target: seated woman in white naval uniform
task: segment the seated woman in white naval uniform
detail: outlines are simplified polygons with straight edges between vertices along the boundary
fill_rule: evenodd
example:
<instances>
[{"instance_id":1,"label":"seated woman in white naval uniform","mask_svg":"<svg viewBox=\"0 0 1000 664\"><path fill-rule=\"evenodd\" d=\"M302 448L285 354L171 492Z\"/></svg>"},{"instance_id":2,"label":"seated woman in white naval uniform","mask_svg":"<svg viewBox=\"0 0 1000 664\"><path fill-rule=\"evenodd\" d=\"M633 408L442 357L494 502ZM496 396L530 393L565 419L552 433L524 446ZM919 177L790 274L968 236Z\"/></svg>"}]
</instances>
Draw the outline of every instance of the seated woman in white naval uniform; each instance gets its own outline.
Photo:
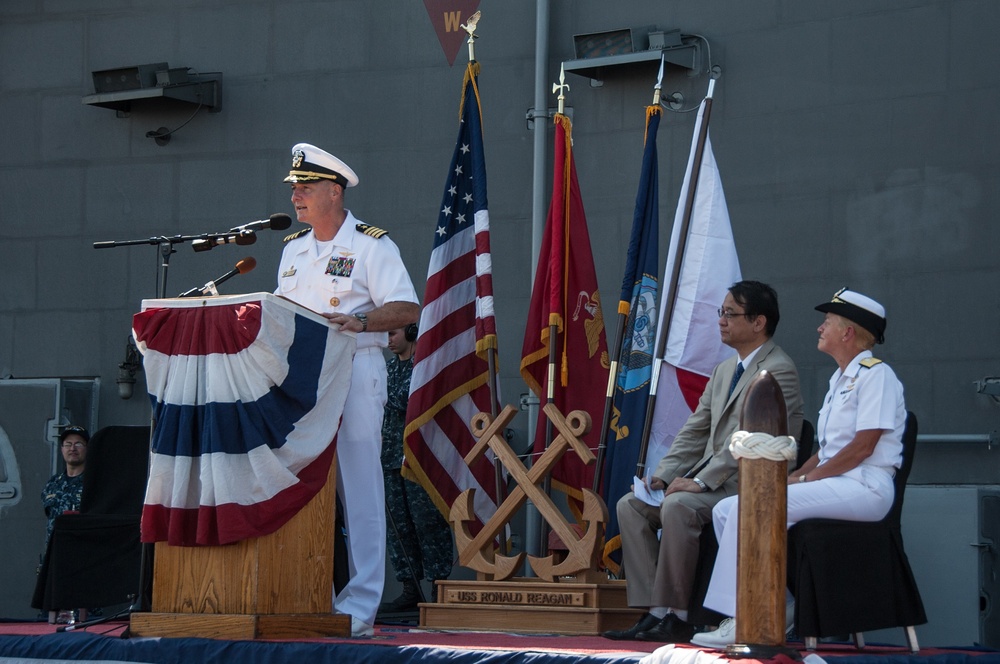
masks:
<instances>
[{"instance_id":1,"label":"seated woman in white naval uniform","mask_svg":"<svg viewBox=\"0 0 1000 664\"><path fill-rule=\"evenodd\" d=\"M843 288L831 300L815 307L826 315L819 329L818 349L834 358L839 367L832 377L819 414L817 429L820 450L788 478L787 503L787 527L805 519L822 518L862 521L878 521L888 513L894 498L893 476L902 461L902 438L906 415L902 384L888 365L873 357L871 350L876 343L883 343L886 320L884 307L869 297ZM713 521L720 547L704 605L725 615L735 616L736 600L738 512L738 496L721 500L713 510ZM735 619L724 620L717 630L694 635L692 644L722 648L735 642Z\"/></svg>"}]
</instances>

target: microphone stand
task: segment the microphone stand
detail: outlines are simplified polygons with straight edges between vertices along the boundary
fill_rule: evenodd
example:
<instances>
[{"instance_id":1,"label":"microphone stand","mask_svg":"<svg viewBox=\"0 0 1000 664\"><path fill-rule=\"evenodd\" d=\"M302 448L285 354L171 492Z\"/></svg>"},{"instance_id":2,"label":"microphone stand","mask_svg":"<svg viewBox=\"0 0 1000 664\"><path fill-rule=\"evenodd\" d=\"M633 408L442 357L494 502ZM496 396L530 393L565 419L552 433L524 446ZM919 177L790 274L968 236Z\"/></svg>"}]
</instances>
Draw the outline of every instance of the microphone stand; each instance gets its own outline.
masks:
<instances>
[{"instance_id":1,"label":"microphone stand","mask_svg":"<svg viewBox=\"0 0 1000 664\"><path fill-rule=\"evenodd\" d=\"M94 242L93 247L97 249L102 249L123 246L146 245L158 245L161 258L157 273L157 297L162 299L168 297L166 293L167 277L171 255L175 252L173 245L200 240L208 241L208 249L217 246L210 242L221 239L225 240L239 234L232 231L218 233L205 233L194 235L176 235L169 237L165 236L151 237L146 239L102 241ZM255 232L251 231L251 235Z\"/></svg>"},{"instance_id":2,"label":"microphone stand","mask_svg":"<svg viewBox=\"0 0 1000 664\"><path fill-rule=\"evenodd\" d=\"M157 270L157 297L161 299L166 298L166 289L170 258L175 251L173 245L198 240L213 240L233 236L233 231L223 233L206 233L194 235L155 236L146 239L102 241L94 242L93 247L97 249L113 248L121 246L152 245L158 246L161 260ZM152 563L154 547L144 541L141 545L140 569L138 583L138 591L127 608L111 616L98 618L60 627L56 631L71 631L109 622L123 616L151 611ZM151 411L150 434L150 456L152 453L152 442L155 429L155 419ZM127 626L121 638L130 638L129 630Z\"/></svg>"},{"instance_id":3,"label":"microphone stand","mask_svg":"<svg viewBox=\"0 0 1000 664\"><path fill-rule=\"evenodd\" d=\"M90 627L114 621L118 619L138 612L149 611L149 607L142 608L140 599L135 598L132 604L118 612L109 616L104 616L96 618L64 625L57 627L55 631L58 633L86 629ZM128 638L128 626L120 637L123 638ZM148 545L144 543L142 546L144 549ZM141 564L146 564L144 559ZM145 550L142 555L145 556Z\"/></svg>"}]
</instances>

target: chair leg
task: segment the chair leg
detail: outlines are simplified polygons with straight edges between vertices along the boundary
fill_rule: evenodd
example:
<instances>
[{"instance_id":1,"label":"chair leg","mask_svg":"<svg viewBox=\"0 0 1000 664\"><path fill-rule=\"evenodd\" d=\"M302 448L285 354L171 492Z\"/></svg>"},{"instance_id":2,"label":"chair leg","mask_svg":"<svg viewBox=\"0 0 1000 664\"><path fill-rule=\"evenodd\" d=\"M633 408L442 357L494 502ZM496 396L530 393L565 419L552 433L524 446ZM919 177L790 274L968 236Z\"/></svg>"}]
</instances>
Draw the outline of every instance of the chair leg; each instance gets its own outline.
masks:
<instances>
[{"instance_id":1,"label":"chair leg","mask_svg":"<svg viewBox=\"0 0 1000 664\"><path fill-rule=\"evenodd\" d=\"M908 626L904 628L906 633L907 641L910 648L911 652L916 653L919 651L919 646L914 626Z\"/></svg>"},{"instance_id":2,"label":"chair leg","mask_svg":"<svg viewBox=\"0 0 1000 664\"><path fill-rule=\"evenodd\" d=\"M865 648L865 644L864 637L862 632L856 632L852 634L852 638L854 642L856 649L860 650Z\"/></svg>"},{"instance_id":3,"label":"chair leg","mask_svg":"<svg viewBox=\"0 0 1000 664\"><path fill-rule=\"evenodd\" d=\"M817 646L817 637L810 637L806 636L808 637L804 637L804 643L807 650L811 651L815 651Z\"/></svg>"}]
</instances>

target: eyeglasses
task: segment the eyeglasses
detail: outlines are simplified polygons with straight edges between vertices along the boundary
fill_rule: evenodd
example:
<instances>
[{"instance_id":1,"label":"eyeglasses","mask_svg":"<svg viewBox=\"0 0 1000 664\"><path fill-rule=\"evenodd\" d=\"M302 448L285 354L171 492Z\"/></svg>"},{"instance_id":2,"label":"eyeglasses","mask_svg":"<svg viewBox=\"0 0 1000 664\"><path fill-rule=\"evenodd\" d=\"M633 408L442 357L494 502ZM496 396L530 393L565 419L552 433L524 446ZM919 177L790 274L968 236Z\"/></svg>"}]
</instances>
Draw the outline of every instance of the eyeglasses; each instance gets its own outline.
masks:
<instances>
[{"instance_id":1,"label":"eyeglasses","mask_svg":"<svg viewBox=\"0 0 1000 664\"><path fill-rule=\"evenodd\" d=\"M88 443L81 441L77 441L71 442L65 441L61 443L61 447L65 449L69 449L75 447L86 447Z\"/></svg>"},{"instance_id":2,"label":"eyeglasses","mask_svg":"<svg viewBox=\"0 0 1000 664\"><path fill-rule=\"evenodd\" d=\"M753 316L755 315L744 312L734 312L719 308L717 312L719 318L725 318L727 321L735 317L744 316Z\"/></svg>"}]
</instances>

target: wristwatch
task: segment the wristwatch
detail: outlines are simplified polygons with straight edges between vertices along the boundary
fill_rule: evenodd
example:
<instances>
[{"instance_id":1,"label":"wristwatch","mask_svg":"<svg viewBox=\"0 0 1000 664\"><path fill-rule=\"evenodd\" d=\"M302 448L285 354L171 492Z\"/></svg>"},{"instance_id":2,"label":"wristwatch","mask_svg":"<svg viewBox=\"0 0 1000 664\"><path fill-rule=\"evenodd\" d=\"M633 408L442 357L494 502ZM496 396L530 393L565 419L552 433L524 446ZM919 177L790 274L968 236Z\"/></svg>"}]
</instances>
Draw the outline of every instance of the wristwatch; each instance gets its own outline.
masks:
<instances>
[{"instance_id":1,"label":"wristwatch","mask_svg":"<svg viewBox=\"0 0 1000 664\"><path fill-rule=\"evenodd\" d=\"M707 485L699 478L696 477L691 480L698 485L701 491L704 492L708 491Z\"/></svg>"},{"instance_id":2,"label":"wristwatch","mask_svg":"<svg viewBox=\"0 0 1000 664\"><path fill-rule=\"evenodd\" d=\"M807 475L805 474L801 474L798 479L799 483L803 483L807 482Z\"/></svg>"},{"instance_id":3,"label":"wristwatch","mask_svg":"<svg viewBox=\"0 0 1000 664\"><path fill-rule=\"evenodd\" d=\"M368 323L368 319L366 313L359 313L353 315L361 322L362 326L362 332L367 331Z\"/></svg>"}]
</instances>

